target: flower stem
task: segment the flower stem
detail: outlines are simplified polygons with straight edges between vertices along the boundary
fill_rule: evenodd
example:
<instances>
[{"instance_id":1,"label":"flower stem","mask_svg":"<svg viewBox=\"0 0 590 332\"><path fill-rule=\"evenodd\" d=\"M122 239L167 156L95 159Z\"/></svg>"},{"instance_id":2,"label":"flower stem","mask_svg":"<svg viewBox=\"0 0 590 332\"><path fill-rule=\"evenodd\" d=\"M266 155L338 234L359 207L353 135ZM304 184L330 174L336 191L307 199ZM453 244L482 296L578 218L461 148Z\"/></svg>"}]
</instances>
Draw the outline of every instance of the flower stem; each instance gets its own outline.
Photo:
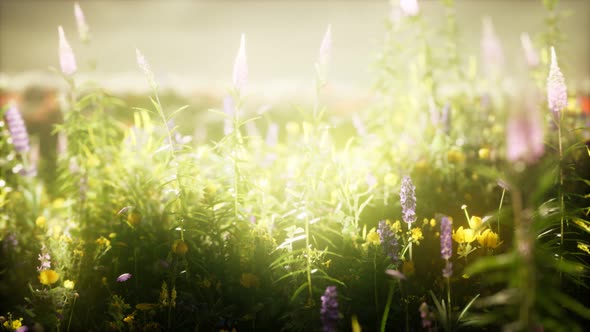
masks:
<instances>
[{"instance_id":1,"label":"flower stem","mask_svg":"<svg viewBox=\"0 0 590 332\"><path fill-rule=\"evenodd\" d=\"M564 194L564 183L563 164L562 166L563 160L562 133L561 128L561 121L560 117L557 124L558 132L558 136L559 158L559 176L560 186L559 190L560 212L560 262L563 258L564 228L565 211ZM562 277L561 269L560 272L560 281ZM561 118L561 111L559 114Z\"/></svg>"},{"instance_id":2,"label":"flower stem","mask_svg":"<svg viewBox=\"0 0 590 332\"><path fill-rule=\"evenodd\" d=\"M385 330L389 313L392 300L394 291L394 283L390 282L388 295L386 304L382 317L380 329L381 332L385 332Z\"/></svg>"},{"instance_id":3,"label":"flower stem","mask_svg":"<svg viewBox=\"0 0 590 332\"><path fill-rule=\"evenodd\" d=\"M506 190L507 189L503 188L502 194L498 210L498 236L500 236L501 238L500 231L500 215Z\"/></svg>"}]
</instances>

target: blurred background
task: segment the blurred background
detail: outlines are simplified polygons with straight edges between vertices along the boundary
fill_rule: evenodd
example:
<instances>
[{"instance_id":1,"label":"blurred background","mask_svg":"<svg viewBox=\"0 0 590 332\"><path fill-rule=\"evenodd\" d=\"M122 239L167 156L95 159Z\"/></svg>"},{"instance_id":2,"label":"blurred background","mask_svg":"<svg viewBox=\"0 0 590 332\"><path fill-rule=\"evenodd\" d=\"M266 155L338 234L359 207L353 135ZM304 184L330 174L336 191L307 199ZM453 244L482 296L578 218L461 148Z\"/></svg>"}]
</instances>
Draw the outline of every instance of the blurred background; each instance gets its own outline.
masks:
<instances>
[{"instance_id":1,"label":"blurred background","mask_svg":"<svg viewBox=\"0 0 590 332\"><path fill-rule=\"evenodd\" d=\"M219 116L205 111L210 108L220 109L223 97L231 85L232 68L241 33L245 34L250 79L246 88L248 108L253 113L263 110L283 114L293 113L293 104L304 104L314 99L314 64L317 60L320 43L328 25L332 26L333 46L327 86L323 94L330 111L336 113L358 112L369 105L375 98L371 88L376 78L375 62L377 53L382 49L387 23L392 15L392 4L387 0L210 0L188 1L138 0L79 0L90 28L91 42L85 45L79 39L74 16L74 1L58 0L0 0L0 104L4 106L10 98L19 102L30 132L39 137L43 146L56 138L47 138L54 123L60 122L60 90L65 87L64 81L49 68L59 68L57 26L62 25L76 55L79 69L75 76L77 82L95 81L108 92L122 98L130 106L150 107L146 93L149 87L136 63L135 47L139 48L147 58L163 91L164 102L170 110L179 105L190 104L190 115L198 118L182 122L181 130L190 135L198 122L200 132L222 132ZM479 60L483 17L491 17L505 54L505 71L515 81L528 75L520 42L522 31L534 36L545 30L544 18L548 15L540 0L457 0L456 5L460 39L459 48L465 59L472 57ZM557 9L566 15L559 25L567 39L558 51L560 63L570 90L586 95L590 95L590 0L561 0ZM422 14L435 25L444 24L440 1L422 0L420 4Z\"/></svg>"},{"instance_id":2,"label":"blurred background","mask_svg":"<svg viewBox=\"0 0 590 332\"><path fill-rule=\"evenodd\" d=\"M249 68L249 90L253 94L273 99L304 94L311 91L319 45L328 24L332 24L333 38L332 62L329 75L330 87L337 93L362 96L369 91L372 81L371 65L382 44L385 22L392 12L389 0L275 0L210 0L188 1L131 0L126 1L84 0L79 1L88 22L92 39L88 46L79 43L73 12L73 1L59 0L0 0L0 87L7 89L22 89L29 85L38 83L56 85L60 81L47 71L49 67L58 67L57 26L62 25L78 59L81 76L91 76L112 90L137 92L148 88L136 64L134 48L139 48L146 56L161 85L173 87L178 93L189 94L197 92L220 93L230 85L233 61L239 44L240 33L245 33ZM490 16L504 47L507 73L525 73L519 37L521 32L528 32L533 36L542 30L546 12L540 0L457 0L456 5L461 37L461 50L478 57L483 17ZM590 77L590 0L562 0L558 7L571 15L561 23L562 32L569 38L559 52L563 69L568 83L583 86ZM421 0L421 11L430 20L437 21L443 18L439 1ZM95 62L96 70L89 70L88 62Z\"/></svg>"}]
</instances>

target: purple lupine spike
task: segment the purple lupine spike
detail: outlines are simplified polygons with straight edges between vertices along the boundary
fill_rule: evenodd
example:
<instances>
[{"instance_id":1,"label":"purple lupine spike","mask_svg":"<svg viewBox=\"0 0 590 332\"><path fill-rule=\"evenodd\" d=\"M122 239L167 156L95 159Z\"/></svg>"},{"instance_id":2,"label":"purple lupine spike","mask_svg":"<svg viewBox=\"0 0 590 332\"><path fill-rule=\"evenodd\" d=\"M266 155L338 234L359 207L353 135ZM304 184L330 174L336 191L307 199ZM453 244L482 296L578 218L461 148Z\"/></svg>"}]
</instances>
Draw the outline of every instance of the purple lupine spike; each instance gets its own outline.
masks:
<instances>
[{"instance_id":1,"label":"purple lupine spike","mask_svg":"<svg viewBox=\"0 0 590 332\"><path fill-rule=\"evenodd\" d=\"M417 0L400 0L400 7L404 15L409 16L414 16L418 15L419 11L419 8Z\"/></svg>"},{"instance_id":2,"label":"purple lupine spike","mask_svg":"<svg viewBox=\"0 0 590 332\"><path fill-rule=\"evenodd\" d=\"M324 295L321 298L322 303L320 311L323 328L323 332L335 332L337 329L338 320L339 316L337 295L338 297L336 286L328 286L325 291Z\"/></svg>"},{"instance_id":3,"label":"purple lupine spike","mask_svg":"<svg viewBox=\"0 0 590 332\"><path fill-rule=\"evenodd\" d=\"M248 70L246 53L245 46L245 35L243 34L241 35L240 46L234 62L233 75L233 83L234 87L237 91L241 92L245 85L247 80L248 74Z\"/></svg>"},{"instance_id":4,"label":"purple lupine spike","mask_svg":"<svg viewBox=\"0 0 590 332\"><path fill-rule=\"evenodd\" d=\"M230 95L228 95L224 97L223 102L223 111L227 116L224 120L224 135L228 135L233 132L233 125L232 118L234 115L236 111L235 109L235 105L233 99Z\"/></svg>"},{"instance_id":5,"label":"purple lupine spike","mask_svg":"<svg viewBox=\"0 0 590 332\"><path fill-rule=\"evenodd\" d=\"M51 268L51 257L47 248L44 244L41 249L41 253L38 256L38 260L40 261L40 265L37 268L38 271L46 270Z\"/></svg>"},{"instance_id":6,"label":"purple lupine spike","mask_svg":"<svg viewBox=\"0 0 590 332\"><path fill-rule=\"evenodd\" d=\"M12 139L13 146L18 153L27 153L30 149L29 137L27 131L24 121L15 103L11 102L9 107L4 116L8 126L8 130Z\"/></svg>"},{"instance_id":7,"label":"purple lupine spike","mask_svg":"<svg viewBox=\"0 0 590 332\"><path fill-rule=\"evenodd\" d=\"M402 180L401 188L400 193L400 201L402 208L403 221L410 224L416 220L416 206L415 187L412 182L411 178L408 176L404 176Z\"/></svg>"},{"instance_id":8,"label":"purple lupine spike","mask_svg":"<svg viewBox=\"0 0 590 332\"><path fill-rule=\"evenodd\" d=\"M542 118L539 110L534 98L525 98L525 102L526 112L517 112L510 115L506 130L507 161L517 161L521 160L528 164L533 164L544 154L544 131Z\"/></svg>"},{"instance_id":9,"label":"purple lupine spike","mask_svg":"<svg viewBox=\"0 0 590 332\"><path fill-rule=\"evenodd\" d=\"M446 260L445 262L445 266L442 271L442 274L444 278L449 278L451 277L453 273L452 264L450 261Z\"/></svg>"},{"instance_id":10,"label":"purple lupine spike","mask_svg":"<svg viewBox=\"0 0 590 332\"><path fill-rule=\"evenodd\" d=\"M382 247L387 255L389 256L393 264L397 264L399 260L399 255L398 257L399 249L399 245L396 237L391 228L385 220L381 220L378 225L377 232L380 238Z\"/></svg>"},{"instance_id":11,"label":"purple lupine spike","mask_svg":"<svg viewBox=\"0 0 590 332\"><path fill-rule=\"evenodd\" d=\"M145 57L140 50L136 48L136 57L137 63L140 68L143 72L147 79L148 83L152 89L157 90L158 86L155 80L154 75L150 67L150 66Z\"/></svg>"},{"instance_id":12,"label":"purple lupine spike","mask_svg":"<svg viewBox=\"0 0 590 332\"><path fill-rule=\"evenodd\" d=\"M332 47L332 41L331 24L328 26L322 41L319 51L319 56L318 61L320 65L324 67L327 66L330 59Z\"/></svg>"},{"instance_id":13,"label":"purple lupine spike","mask_svg":"<svg viewBox=\"0 0 590 332\"><path fill-rule=\"evenodd\" d=\"M452 254L452 221L450 217L446 216L442 216L440 223L441 225L440 237L441 245L441 255L443 259L447 260L451 258Z\"/></svg>"},{"instance_id":14,"label":"purple lupine spike","mask_svg":"<svg viewBox=\"0 0 590 332\"><path fill-rule=\"evenodd\" d=\"M58 26L59 42L59 58L60 64L62 71L65 75L71 75L76 72L77 66L74 53L67 39L66 38L65 33L62 26Z\"/></svg>"},{"instance_id":15,"label":"purple lupine spike","mask_svg":"<svg viewBox=\"0 0 590 332\"><path fill-rule=\"evenodd\" d=\"M74 12L76 23L80 38L83 42L86 42L89 38L89 28L86 21L84 14L78 2L74 2Z\"/></svg>"},{"instance_id":16,"label":"purple lupine spike","mask_svg":"<svg viewBox=\"0 0 590 332\"><path fill-rule=\"evenodd\" d=\"M520 38L526 61L529 68L533 68L537 67L540 63L539 55L538 54L534 48L532 42L528 33L522 33Z\"/></svg>"},{"instance_id":17,"label":"purple lupine spike","mask_svg":"<svg viewBox=\"0 0 590 332\"><path fill-rule=\"evenodd\" d=\"M483 35L481 41L481 50L482 54L483 64L488 72L489 73L494 69L496 69L502 66L504 62L504 56L502 46L498 37L495 32L494 26L490 17L485 17L482 22L483 26Z\"/></svg>"},{"instance_id":18,"label":"purple lupine spike","mask_svg":"<svg viewBox=\"0 0 590 332\"><path fill-rule=\"evenodd\" d=\"M547 81L547 92L548 104L549 108L553 113L557 118L560 112L567 106L567 90L564 77L558 65L557 60L556 53L554 47L551 47L551 60L550 69Z\"/></svg>"}]
</instances>

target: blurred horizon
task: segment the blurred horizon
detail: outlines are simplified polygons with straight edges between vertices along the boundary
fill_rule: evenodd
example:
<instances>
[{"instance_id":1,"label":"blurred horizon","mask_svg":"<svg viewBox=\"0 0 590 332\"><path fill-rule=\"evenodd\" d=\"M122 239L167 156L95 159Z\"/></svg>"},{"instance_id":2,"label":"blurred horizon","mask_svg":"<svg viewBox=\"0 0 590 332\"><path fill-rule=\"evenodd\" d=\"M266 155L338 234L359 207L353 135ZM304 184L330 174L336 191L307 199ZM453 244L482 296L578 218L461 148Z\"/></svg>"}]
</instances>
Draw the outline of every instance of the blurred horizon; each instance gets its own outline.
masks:
<instances>
[{"instance_id":1,"label":"blurred horizon","mask_svg":"<svg viewBox=\"0 0 590 332\"><path fill-rule=\"evenodd\" d=\"M391 5L388 0L268 1L257 0L243 1L79 1L88 22L92 39L90 45L83 45L79 40L73 13L73 1L54 0L40 1L0 0L0 88L23 89L32 82L43 85L52 85L59 81L47 68L59 66L57 51L57 26L62 25L77 57L80 69L78 76L94 79L111 90L137 92L147 90L147 84L136 64L134 48L139 48L146 57L160 84L181 93L202 92L220 94L231 85L232 68L241 33L245 33L249 70L248 89L257 95L270 98L282 96L307 95L313 90L314 67L322 37L329 23L332 27L333 47L329 76L330 87L337 94L365 94L369 92L375 76L371 68L382 45L385 29L385 21L391 13ZM460 36L459 48L464 55L478 57L482 17L491 16L497 33L503 44L506 59L505 72L518 77L527 74L519 38L521 32L528 32L533 36L544 29L543 18L546 13L541 1L456 1L457 17ZM590 43L590 1L570 0L560 2L558 9L570 11L572 15L561 22L562 32L569 38L558 52L566 79L577 89L590 90ZM428 19L437 23L441 22L439 1L420 1L421 10ZM89 69L88 63L95 60L97 66L95 71Z\"/></svg>"}]
</instances>

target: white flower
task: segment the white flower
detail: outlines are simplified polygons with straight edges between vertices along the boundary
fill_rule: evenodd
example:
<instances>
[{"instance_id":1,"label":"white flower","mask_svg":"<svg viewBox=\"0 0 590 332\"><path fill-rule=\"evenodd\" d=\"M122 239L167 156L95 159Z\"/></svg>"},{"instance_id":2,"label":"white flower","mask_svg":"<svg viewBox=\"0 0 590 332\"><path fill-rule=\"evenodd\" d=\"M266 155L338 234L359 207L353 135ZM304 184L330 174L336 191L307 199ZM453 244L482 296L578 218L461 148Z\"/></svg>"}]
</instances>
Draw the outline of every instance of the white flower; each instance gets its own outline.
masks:
<instances>
[{"instance_id":1,"label":"white flower","mask_svg":"<svg viewBox=\"0 0 590 332\"><path fill-rule=\"evenodd\" d=\"M75 57L72 49L65 36L64 30L63 30L62 26L58 26L59 40L59 55L60 65L63 73L67 75L71 75L76 72L77 68Z\"/></svg>"},{"instance_id":2,"label":"white flower","mask_svg":"<svg viewBox=\"0 0 590 332\"><path fill-rule=\"evenodd\" d=\"M233 84L236 90L241 91L244 87L246 83L248 75L248 70L246 53L245 48L245 36L243 33L241 36L240 46L234 62L233 75Z\"/></svg>"}]
</instances>

